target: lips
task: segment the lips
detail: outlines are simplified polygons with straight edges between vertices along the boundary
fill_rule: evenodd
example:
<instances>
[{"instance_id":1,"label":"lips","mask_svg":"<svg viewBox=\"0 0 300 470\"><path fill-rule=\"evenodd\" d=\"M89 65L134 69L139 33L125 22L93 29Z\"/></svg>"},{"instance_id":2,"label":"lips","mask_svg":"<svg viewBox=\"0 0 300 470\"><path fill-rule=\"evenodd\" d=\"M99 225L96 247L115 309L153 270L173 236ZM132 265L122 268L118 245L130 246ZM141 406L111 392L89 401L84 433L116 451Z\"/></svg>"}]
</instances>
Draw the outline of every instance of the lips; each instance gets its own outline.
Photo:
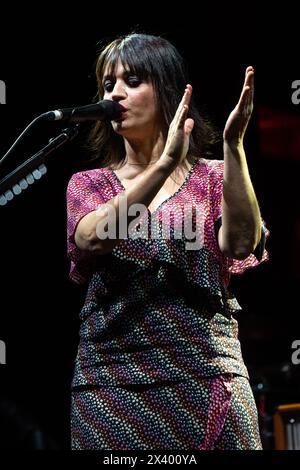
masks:
<instances>
[{"instance_id":1,"label":"lips","mask_svg":"<svg viewBox=\"0 0 300 470\"><path fill-rule=\"evenodd\" d=\"M124 106L119 103L119 105L122 110L122 112L124 112L128 111L128 109L124 107Z\"/></svg>"},{"instance_id":2,"label":"lips","mask_svg":"<svg viewBox=\"0 0 300 470\"><path fill-rule=\"evenodd\" d=\"M119 123L123 121L126 117L126 113L128 110L127 108L122 105L123 104L118 103L119 108L121 113L119 117L113 120L118 123Z\"/></svg>"}]
</instances>

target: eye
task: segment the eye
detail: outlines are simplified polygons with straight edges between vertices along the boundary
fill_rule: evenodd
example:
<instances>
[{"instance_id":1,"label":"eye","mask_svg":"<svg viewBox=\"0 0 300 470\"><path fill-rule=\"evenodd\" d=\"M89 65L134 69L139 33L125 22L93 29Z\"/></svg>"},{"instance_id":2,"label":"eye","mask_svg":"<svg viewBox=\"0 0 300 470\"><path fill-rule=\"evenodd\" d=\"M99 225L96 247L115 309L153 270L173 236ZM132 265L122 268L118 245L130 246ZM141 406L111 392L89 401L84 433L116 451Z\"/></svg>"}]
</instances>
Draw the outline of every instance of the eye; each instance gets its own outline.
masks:
<instances>
[{"instance_id":1,"label":"eye","mask_svg":"<svg viewBox=\"0 0 300 470\"><path fill-rule=\"evenodd\" d=\"M138 87L141 83L142 82L139 77L138 77L135 75L130 75L129 77L128 75L127 81L130 87Z\"/></svg>"},{"instance_id":2,"label":"eye","mask_svg":"<svg viewBox=\"0 0 300 470\"><path fill-rule=\"evenodd\" d=\"M108 92L112 92L114 86L114 82L113 82L110 80L106 80L103 85L104 91L110 93Z\"/></svg>"}]
</instances>

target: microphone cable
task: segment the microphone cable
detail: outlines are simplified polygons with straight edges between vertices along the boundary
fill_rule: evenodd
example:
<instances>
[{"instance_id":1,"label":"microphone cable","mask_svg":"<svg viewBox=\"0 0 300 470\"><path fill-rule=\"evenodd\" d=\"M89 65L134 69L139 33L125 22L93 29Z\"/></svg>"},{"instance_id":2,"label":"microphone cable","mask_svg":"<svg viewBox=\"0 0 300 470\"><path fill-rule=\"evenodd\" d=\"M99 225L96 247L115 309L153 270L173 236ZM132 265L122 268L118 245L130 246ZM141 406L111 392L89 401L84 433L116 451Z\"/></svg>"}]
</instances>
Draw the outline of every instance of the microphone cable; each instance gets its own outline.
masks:
<instances>
[{"instance_id":1,"label":"microphone cable","mask_svg":"<svg viewBox=\"0 0 300 470\"><path fill-rule=\"evenodd\" d=\"M44 117L46 113L44 113L38 116L32 121L29 124L23 131L15 141L5 154L0 160L0 167L3 163L15 148L17 145L29 130L38 122L42 120L45 120L45 117Z\"/></svg>"}]
</instances>

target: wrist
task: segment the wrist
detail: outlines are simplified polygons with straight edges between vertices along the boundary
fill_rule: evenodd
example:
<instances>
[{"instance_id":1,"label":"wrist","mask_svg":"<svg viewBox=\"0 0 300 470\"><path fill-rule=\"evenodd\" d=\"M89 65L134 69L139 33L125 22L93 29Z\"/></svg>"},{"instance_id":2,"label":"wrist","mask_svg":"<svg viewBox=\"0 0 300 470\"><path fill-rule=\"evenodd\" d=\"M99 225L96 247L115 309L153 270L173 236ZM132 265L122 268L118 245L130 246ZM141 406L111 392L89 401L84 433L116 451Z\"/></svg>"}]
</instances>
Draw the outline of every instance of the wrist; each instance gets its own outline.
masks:
<instances>
[{"instance_id":1,"label":"wrist","mask_svg":"<svg viewBox=\"0 0 300 470\"><path fill-rule=\"evenodd\" d=\"M172 158L165 155L162 155L155 165L159 170L167 174L168 175L172 173L176 167L177 166L175 161Z\"/></svg>"},{"instance_id":2,"label":"wrist","mask_svg":"<svg viewBox=\"0 0 300 470\"><path fill-rule=\"evenodd\" d=\"M223 142L223 147L230 148L228 149L239 151L244 149L243 140L244 139L235 139L227 140L229 139L224 139Z\"/></svg>"}]
</instances>

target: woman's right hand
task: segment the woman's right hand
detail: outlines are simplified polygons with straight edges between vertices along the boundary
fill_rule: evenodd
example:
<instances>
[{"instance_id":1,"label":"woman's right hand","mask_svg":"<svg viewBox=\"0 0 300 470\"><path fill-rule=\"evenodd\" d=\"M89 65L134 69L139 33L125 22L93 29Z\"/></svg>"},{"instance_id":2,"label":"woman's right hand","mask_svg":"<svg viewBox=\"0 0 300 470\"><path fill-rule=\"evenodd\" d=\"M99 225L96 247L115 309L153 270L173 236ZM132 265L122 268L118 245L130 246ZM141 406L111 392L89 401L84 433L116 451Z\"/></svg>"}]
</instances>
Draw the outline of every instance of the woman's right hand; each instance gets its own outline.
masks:
<instances>
[{"instance_id":1,"label":"woman's right hand","mask_svg":"<svg viewBox=\"0 0 300 470\"><path fill-rule=\"evenodd\" d=\"M180 162L185 159L189 146L189 140L194 124L194 120L187 117L192 91L192 86L188 84L186 87L184 94L169 128L166 144L163 152L157 163L169 169L175 169Z\"/></svg>"}]
</instances>

